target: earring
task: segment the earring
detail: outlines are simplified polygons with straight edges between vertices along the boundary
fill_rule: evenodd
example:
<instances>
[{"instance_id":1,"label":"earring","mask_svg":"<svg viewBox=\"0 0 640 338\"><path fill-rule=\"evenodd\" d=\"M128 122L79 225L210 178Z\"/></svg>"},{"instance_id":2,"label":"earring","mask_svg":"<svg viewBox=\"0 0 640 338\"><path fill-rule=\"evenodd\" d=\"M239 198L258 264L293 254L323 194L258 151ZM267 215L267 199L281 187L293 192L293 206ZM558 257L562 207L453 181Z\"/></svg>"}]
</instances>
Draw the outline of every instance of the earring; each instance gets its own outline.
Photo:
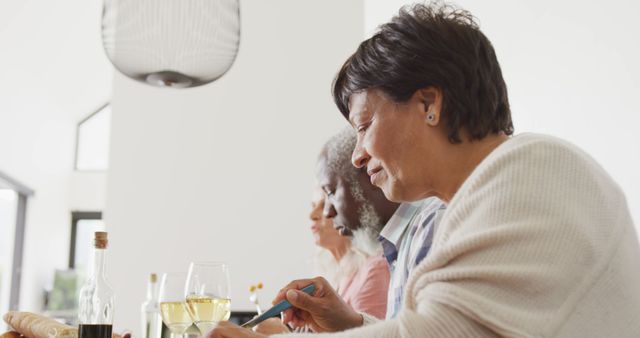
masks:
<instances>
[{"instance_id":1,"label":"earring","mask_svg":"<svg viewBox=\"0 0 640 338\"><path fill-rule=\"evenodd\" d=\"M434 121L435 117L435 114L432 112L427 115L427 120L431 122Z\"/></svg>"}]
</instances>

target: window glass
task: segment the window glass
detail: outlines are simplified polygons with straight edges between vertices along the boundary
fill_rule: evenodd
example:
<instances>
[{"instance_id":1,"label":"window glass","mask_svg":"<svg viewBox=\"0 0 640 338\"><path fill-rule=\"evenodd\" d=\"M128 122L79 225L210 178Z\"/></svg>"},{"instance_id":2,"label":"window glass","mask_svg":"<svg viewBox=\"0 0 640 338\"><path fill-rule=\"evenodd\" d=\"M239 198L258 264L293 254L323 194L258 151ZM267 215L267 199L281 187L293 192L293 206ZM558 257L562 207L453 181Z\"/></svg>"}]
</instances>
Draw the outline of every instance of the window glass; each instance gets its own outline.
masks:
<instances>
[{"instance_id":1,"label":"window glass","mask_svg":"<svg viewBox=\"0 0 640 338\"><path fill-rule=\"evenodd\" d=\"M109 140L110 133L111 106L107 105L78 124L77 138L76 170L99 171L103 171L108 169Z\"/></svg>"}]
</instances>

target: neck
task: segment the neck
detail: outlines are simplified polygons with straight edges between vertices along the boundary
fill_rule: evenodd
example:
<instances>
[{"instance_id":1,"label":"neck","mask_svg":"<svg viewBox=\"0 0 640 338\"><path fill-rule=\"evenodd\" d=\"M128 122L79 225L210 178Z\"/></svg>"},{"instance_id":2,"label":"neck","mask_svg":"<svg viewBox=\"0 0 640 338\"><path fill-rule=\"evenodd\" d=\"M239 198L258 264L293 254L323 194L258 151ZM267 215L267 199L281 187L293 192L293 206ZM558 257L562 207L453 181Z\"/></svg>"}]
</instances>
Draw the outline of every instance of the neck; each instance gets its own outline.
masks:
<instances>
[{"instance_id":1,"label":"neck","mask_svg":"<svg viewBox=\"0 0 640 338\"><path fill-rule=\"evenodd\" d=\"M481 162L495 149L501 144L509 138L503 133L498 134L492 134L478 141L470 141L466 140L461 144L452 144L450 154L454 157L449 166L443 166L448 173L441 176L448 178L441 181L441 186L438 190L438 197L447 203L450 201L464 182Z\"/></svg>"},{"instance_id":2,"label":"neck","mask_svg":"<svg viewBox=\"0 0 640 338\"><path fill-rule=\"evenodd\" d=\"M341 244L329 249L336 261L338 262L344 257L348 250L348 246L345 244Z\"/></svg>"},{"instance_id":3,"label":"neck","mask_svg":"<svg viewBox=\"0 0 640 338\"><path fill-rule=\"evenodd\" d=\"M375 201L374 207L376 211L377 211L381 218L381 224L378 226L382 227L386 224L393 215L400 205L401 204L389 201L385 198L383 194L382 194L380 201Z\"/></svg>"},{"instance_id":4,"label":"neck","mask_svg":"<svg viewBox=\"0 0 640 338\"><path fill-rule=\"evenodd\" d=\"M396 211L400 204L388 200L385 196L382 190L372 185L366 171L360 171L358 176L360 188L361 186L364 191L364 198L370 202L376 212L380 217L381 224L375 226L383 227Z\"/></svg>"}]
</instances>

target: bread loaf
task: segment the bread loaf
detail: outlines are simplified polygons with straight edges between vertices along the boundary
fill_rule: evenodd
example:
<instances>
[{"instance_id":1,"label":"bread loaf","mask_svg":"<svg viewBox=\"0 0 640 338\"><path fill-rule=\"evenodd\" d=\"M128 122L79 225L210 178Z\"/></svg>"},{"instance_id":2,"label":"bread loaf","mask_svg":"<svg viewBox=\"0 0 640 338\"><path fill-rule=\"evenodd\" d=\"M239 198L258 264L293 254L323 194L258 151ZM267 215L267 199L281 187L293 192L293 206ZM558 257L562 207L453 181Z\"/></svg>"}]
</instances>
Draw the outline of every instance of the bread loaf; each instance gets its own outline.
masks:
<instances>
[{"instance_id":1,"label":"bread loaf","mask_svg":"<svg viewBox=\"0 0 640 338\"><path fill-rule=\"evenodd\" d=\"M49 338L53 337L58 338L78 338L77 328L62 324L52 319L32 313L11 311L4 315L4 321L15 330L27 338Z\"/></svg>"},{"instance_id":2,"label":"bread loaf","mask_svg":"<svg viewBox=\"0 0 640 338\"><path fill-rule=\"evenodd\" d=\"M77 327L73 327L68 325L62 324L50 318L29 312L24 312L10 311L4 315L3 320L15 330L3 334L0 338L25 338L78 338L78 331ZM121 336L115 333L111 336L114 338L121 338Z\"/></svg>"},{"instance_id":3,"label":"bread loaf","mask_svg":"<svg viewBox=\"0 0 640 338\"><path fill-rule=\"evenodd\" d=\"M22 338L22 337L19 333L14 331L9 331L11 332L2 333L4 334L0 335L0 338Z\"/></svg>"}]
</instances>

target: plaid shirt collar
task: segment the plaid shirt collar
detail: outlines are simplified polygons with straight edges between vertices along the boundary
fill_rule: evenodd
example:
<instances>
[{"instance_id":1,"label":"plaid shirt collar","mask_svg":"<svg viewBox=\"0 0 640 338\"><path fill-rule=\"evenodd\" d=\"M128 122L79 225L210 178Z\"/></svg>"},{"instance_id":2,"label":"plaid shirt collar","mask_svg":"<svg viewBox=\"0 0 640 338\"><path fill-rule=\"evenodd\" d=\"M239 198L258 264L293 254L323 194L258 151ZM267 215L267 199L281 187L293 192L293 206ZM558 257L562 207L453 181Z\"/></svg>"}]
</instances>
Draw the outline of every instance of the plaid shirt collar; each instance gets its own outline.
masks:
<instances>
[{"instance_id":1,"label":"plaid shirt collar","mask_svg":"<svg viewBox=\"0 0 640 338\"><path fill-rule=\"evenodd\" d=\"M403 234L407 229L411 221L420 207L421 207L424 201L416 201L418 202L406 203L402 203L395 212L383 228L380 234L379 239L382 245L384 255L390 265L396 261L398 254L398 247Z\"/></svg>"}]
</instances>

